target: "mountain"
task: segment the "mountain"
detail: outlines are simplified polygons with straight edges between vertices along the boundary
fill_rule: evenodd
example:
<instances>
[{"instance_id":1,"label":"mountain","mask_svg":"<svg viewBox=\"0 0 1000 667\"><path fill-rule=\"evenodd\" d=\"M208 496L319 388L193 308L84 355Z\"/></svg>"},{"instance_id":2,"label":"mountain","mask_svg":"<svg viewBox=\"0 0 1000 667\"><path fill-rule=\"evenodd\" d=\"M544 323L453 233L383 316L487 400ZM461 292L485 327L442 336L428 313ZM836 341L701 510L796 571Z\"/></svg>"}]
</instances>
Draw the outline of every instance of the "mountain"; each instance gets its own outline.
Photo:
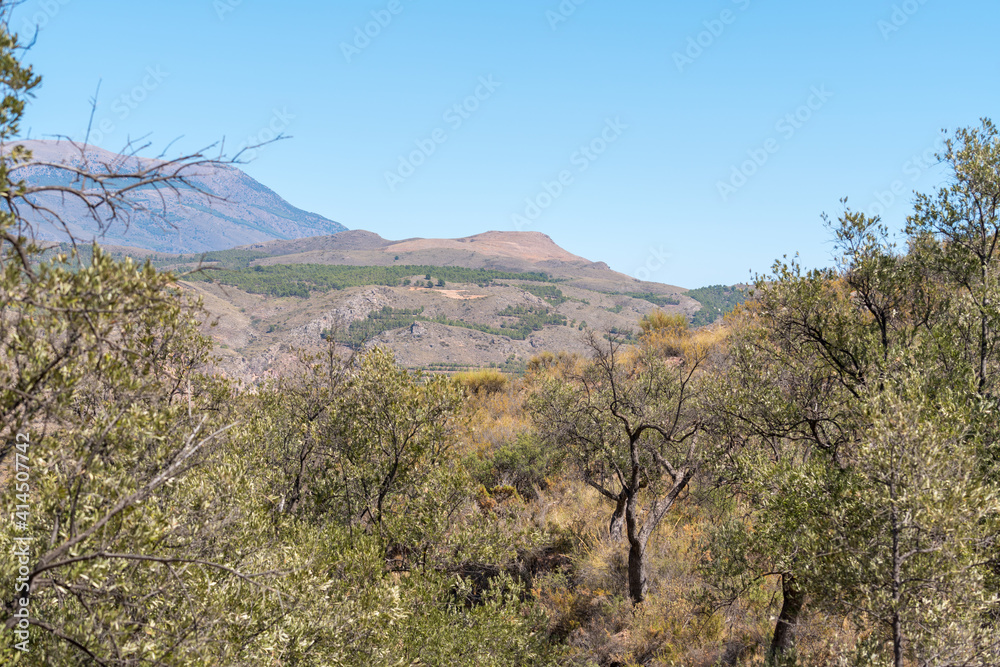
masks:
<instances>
[{"instance_id":1,"label":"mountain","mask_svg":"<svg viewBox=\"0 0 1000 667\"><path fill-rule=\"evenodd\" d=\"M98 240L114 254L152 260L157 267L182 273L181 286L200 296L218 324L206 331L216 340L220 370L249 383L292 368L297 350L317 349L331 336L345 347L357 349L377 345L389 348L403 366L445 370L492 365L515 371L540 352L586 351L586 329L631 335L642 316L658 308L691 316L702 307L680 287L640 281L565 250L544 233L491 231L456 239L413 238L391 241L367 230L347 230L340 224L293 207L271 191L233 166L197 166L189 180L214 198L188 188L162 198L155 189L136 190L137 204L163 214L138 212L127 227L115 221ZM26 141L36 163L16 168L16 177L33 184L77 187L65 171L38 162L126 173L151 164L149 160L123 156L91 147L82 152L68 141ZM80 204L57 193L43 193L37 202L59 212L77 238L90 239L99 232ZM62 231L35 219L42 239L64 240ZM200 266L211 270L189 273Z\"/></svg>"},{"instance_id":2,"label":"mountain","mask_svg":"<svg viewBox=\"0 0 1000 667\"><path fill-rule=\"evenodd\" d=\"M351 230L332 235L257 243L201 255L167 255L134 249L112 248L117 254L150 259L159 267L184 273L201 265L212 269L184 276L181 285L201 297L217 324L206 331L217 341L221 370L248 383L293 369L295 350L319 349L327 335L355 350L374 344L390 349L403 366L439 370L495 366L515 371L540 352L586 352L586 329L632 335L641 317L657 308L691 316L702 307L681 287L640 281L563 250L549 236L536 232L487 232L464 238L387 240L369 231Z\"/></svg>"},{"instance_id":3,"label":"mountain","mask_svg":"<svg viewBox=\"0 0 1000 667\"><path fill-rule=\"evenodd\" d=\"M568 252L559 246L548 236L539 232L492 231L457 239L414 238L397 241L387 240L372 232L361 230L351 230L331 236L285 241L276 241L245 246L242 250L265 253L270 256L258 260L261 265L286 264L337 264L363 266L383 266L401 264L459 267L505 271L547 271L556 276L584 280L590 278L602 284L603 290L609 280L623 289L637 282L634 278L612 271L605 262L593 262Z\"/></svg>"},{"instance_id":4,"label":"mountain","mask_svg":"<svg viewBox=\"0 0 1000 667\"><path fill-rule=\"evenodd\" d=\"M202 252L279 239L292 239L336 233L347 228L338 223L294 207L274 192L235 167L226 165L199 166L192 169L190 180L196 187L215 196L210 197L188 188L180 190L177 196L169 192L163 197L153 188L137 189L133 198L140 209L133 216L127 228L119 222L112 223L102 235L79 201L54 193L44 193L35 196L38 203L60 211L64 222L78 238L89 240L96 237L102 244L129 246L162 252L179 253ZM144 158L122 156L90 145L82 153L77 146L67 141L18 141L33 152L33 161L88 168L98 173L111 169L126 173L140 165L147 166L155 161ZM17 168L13 175L29 184L79 187L67 171L34 163ZM61 241L65 239L65 233L48 222L36 217L31 220L38 226L40 239Z\"/></svg>"}]
</instances>

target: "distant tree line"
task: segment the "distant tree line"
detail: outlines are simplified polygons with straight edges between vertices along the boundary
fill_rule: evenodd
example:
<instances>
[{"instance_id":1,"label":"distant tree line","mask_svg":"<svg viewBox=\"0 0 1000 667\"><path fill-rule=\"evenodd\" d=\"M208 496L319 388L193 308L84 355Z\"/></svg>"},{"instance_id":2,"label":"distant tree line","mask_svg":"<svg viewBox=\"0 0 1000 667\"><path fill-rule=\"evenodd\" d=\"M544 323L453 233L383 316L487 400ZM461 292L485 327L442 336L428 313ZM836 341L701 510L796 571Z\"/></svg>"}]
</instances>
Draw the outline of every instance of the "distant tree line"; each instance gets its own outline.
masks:
<instances>
[{"instance_id":1,"label":"distant tree line","mask_svg":"<svg viewBox=\"0 0 1000 667\"><path fill-rule=\"evenodd\" d=\"M496 280L519 280L546 283L555 281L550 275L542 272L510 272L459 267L443 267L424 265L386 266L360 266L305 264L277 264L273 265L257 265L241 269L212 270L192 275L189 279L196 281L217 282L239 288L250 293L281 297L295 296L306 298L312 292L347 289L351 287L371 285L397 286L417 275L427 275L438 280L441 286L448 282L488 286Z\"/></svg>"},{"instance_id":2,"label":"distant tree line","mask_svg":"<svg viewBox=\"0 0 1000 667\"><path fill-rule=\"evenodd\" d=\"M625 296L636 299L643 300L661 307L680 304L680 300L676 297L644 292L616 292L611 294L621 296Z\"/></svg>"},{"instance_id":3,"label":"distant tree line","mask_svg":"<svg viewBox=\"0 0 1000 667\"><path fill-rule=\"evenodd\" d=\"M698 301L702 306L691 318L692 326L705 326L713 323L721 317L730 312L738 305L747 299L747 291L743 288L734 286L715 285L689 290L685 295Z\"/></svg>"}]
</instances>

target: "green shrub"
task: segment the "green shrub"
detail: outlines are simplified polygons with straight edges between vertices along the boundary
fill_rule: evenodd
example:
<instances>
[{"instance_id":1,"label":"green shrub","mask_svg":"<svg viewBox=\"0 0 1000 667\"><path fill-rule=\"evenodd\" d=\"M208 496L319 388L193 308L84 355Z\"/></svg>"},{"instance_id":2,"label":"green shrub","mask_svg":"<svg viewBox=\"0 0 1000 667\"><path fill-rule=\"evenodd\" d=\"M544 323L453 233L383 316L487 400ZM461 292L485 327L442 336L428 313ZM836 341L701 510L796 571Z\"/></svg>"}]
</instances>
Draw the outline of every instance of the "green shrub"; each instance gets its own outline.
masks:
<instances>
[{"instance_id":1,"label":"green shrub","mask_svg":"<svg viewBox=\"0 0 1000 667\"><path fill-rule=\"evenodd\" d=\"M533 433L522 433L513 441L502 445L494 451L490 457L480 463L475 474L484 487L492 489L512 486L522 498L536 499L538 490L545 490L549 485L549 479L560 474L563 467L564 456L561 451L547 446Z\"/></svg>"}]
</instances>

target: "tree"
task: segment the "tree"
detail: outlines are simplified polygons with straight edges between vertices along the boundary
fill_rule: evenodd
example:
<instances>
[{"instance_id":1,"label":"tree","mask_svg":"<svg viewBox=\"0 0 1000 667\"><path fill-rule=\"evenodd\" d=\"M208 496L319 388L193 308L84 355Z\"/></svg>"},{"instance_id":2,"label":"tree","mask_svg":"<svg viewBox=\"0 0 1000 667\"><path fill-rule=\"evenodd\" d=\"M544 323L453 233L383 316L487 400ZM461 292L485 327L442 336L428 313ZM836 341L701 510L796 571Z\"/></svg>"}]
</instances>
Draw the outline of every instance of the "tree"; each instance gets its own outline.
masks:
<instances>
[{"instance_id":1,"label":"tree","mask_svg":"<svg viewBox=\"0 0 1000 667\"><path fill-rule=\"evenodd\" d=\"M186 188L186 170L217 162L197 155L175 161L128 158L119 165L88 165L84 143L77 163L45 165L77 179L73 188L19 182L16 171L37 161L16 144L0 146L0 302L0 482L28 506L16 526L5 520L0 528L0 550L20 556L0 558L0 620L7 629L0 650L2 664L71 665L364 664L549 665L557 658L545 632L545 619L527 599L523 586L500 573L480 588L463 576L466 561L489 562L498 574L513 556L513 532L495 522L478 521L467 473L447 455L461 393L446 380L414 378L378 351L358 363L337 357L310 360L310 380L262 387L259 394L242 394L212 374L206 314L171 275L128 260L116 261L96 245L57 255L35 242L33 222L40 216L59 226L63 208L45 208L35 196L46 190L82 204L98 225L129 224L134 190ZM39 81L20 61L17 41L6 28L10 3L2 3L0 26L0 141L15 138L25 98ZM405 578L387 568L387 544L391 539L423 551L424 572Z\"/></svg>"},{"instance_id":2,"label":"tree","mask_svg":"<svg viewBox=\"0 0 1000 667\"><path fill-rule=\"evenodd\" d=\"M267 547L258 556L258 570L281 571L282 611L256 642L249 642L242 658L246 665L275 660L297 664L497 664L551 665L556 652L544 633L545 620L519 583L504 574L515 554L516 531L476 512L475 487L466 469L450 451L459 424L458 389L442 378L428 380L395 366L390 355L377 349L354 359L338 357L330 345L322 356L304 356L302 371L238 399L246 421L235 428L227 456L227 475L240 483L230 490L243 500L239 509ZM225 613L268 619L257 602L236 600Z\"/></svg>"},{"instance_id":3,"label":"tree","mask_svg":"<svg viewBox=\"0 0 1000 667\"><path fill-rule=\"evenodd\" d=\"M871 429L856 443L841 450L837 464L825 452L813 451L807 456L774 458L764 455L745 459L744 488L752 514L734 514L712 539L714 556L704 568L730 599L750 590L759 577L779 576L783 600L768 654L779 665L795 656L795 632L807 595L813 606L843 615L871 636L854 650L858 664L877 664L888 656L896 666L915 658L927 665L976 664L997 649L995 629L983 623L991 603L986 571L977 560L996 535L1000 506L995 485L984 479L976 460L975 409L943 391L929 401L917 376L909 384L885 389L865 404L871 411Z\"/></svg>"},{"instance_id":4,"label":"tree","mask_svg":"<svg viewBox=\"0 0 1000 667\"><path fill-rule=\"evenodd\" d=\"M785 660L793 651L795 625L806 598L819 607L838 609L862 627L878 627L870 646L857 648L870 657L890 653L897 666L909 655L934 664L949 664L942 655L965 656L962 661L981 659L990 649L988 634L976 631L990 610L984 564L996 534L994 493L983 455L996 440L996 404L981 393L983 369L994 363L989 353L983 366L981 336L965 334L981 330L981 308L966 308L961 285L948 279L947 265L928 260L948 253L951 241L911 236L907 254L897 252L880 221L847 210L834 230L841 254L838 269L803 272L796 263L777 263L772 281L758 281L753 303L731 321L730 362L718 393L722 429L739 454L720 474L750 513L743 523L754 536L716 545L718 555L733 556L759 576L780 575L784 600L771 648L771 660ZM752 578L719 564L715 567L731 593ZM926 606L927 594L942 600L937 609Z\"/></svg>"},{"instance_id":5,"label":"tree","mask_svg":"<svg viewBox=\"0 0 1000 667\"><path fill-rule=\"evenodd\" d=\"M253 417L247 420L248 438L254 442L267 443L245 453L261 462L261 477L268 480L270 505L275 521L280 521L282 515L313 516L330 511L319 495L319 485L329 459L327 435L344 399L344 391L357 358L355 351L342 355L336 344L337 334L327 329L323 335L326 347L319 353L298 352L298 364L292 373L262 384L251 398L247 396L245 410Z\"/></svg>"},{"instance_id":6,"label":"tree","mask_svg":"<svg viewBox=\"0 0 1000 667\"><path fill-rule=\"evenodd\" d=\"M931 400L915 375L906 385L873 399L873 431L851 453L848 471L821 483L833 500L828 512L812 516L806 525L816 525L817 534L827 534L822 555L806 567L806 575L824 586L822 596L847 613L860 613L876 623L890 640L893 665L901 667L908 658L935 665L975 664L997 650L995 628L982 625L992 597L985 584L986 570L977 563L983 548L995 539L1000 508L997 487L983 478L975 456L977 408L952 392L940 392ZM807 482L800 487L805 494L815 485ZM876 657L883 652L878 644L871 648Z\"/></svg>"},{"instance_id":7,"label":"tree","mask_svg":"<svg viewBox=\"0 0 1000 667\"><path fill-rule=\"evenodd\" d=\"M381 523L395 497L415 483L415 475L422 474L426 465L440 462L452 441L449 431L456 423L461 394L455 386L441 376L422 382L405 370L397 368L391 354L377 348L366 355L347 387L348 400L342 405L340 418L330 434L334 468L340 476L346 515L353 521Z\"/></svg>"},{"instance_id":8,"label":"tree","mask_svg":"<svg viewBox=\"0 0 1000 667\"><path fill-rule=\"evenodd\" d=\"M907 232L914 244L920 244L925 264L958 290L961 303L956 304L962 313L967 313L972 321L955 329L965 349L964 356L971 365L979 394L995 396L998 347L1000 342L1000 267L997 260L1000 255L1000 137L992 121L984 118L978 128L962 128L946 140L944 153L938 156L952 171L954 178L950 186L942 188L933 196L918 193L913 215L908 217Z\"/></svg>"},{"instance_id":9,"label":"tree","mask_svg":"<svg viewBox=\"0 0 1000 667\"><path fill-rule=\"evenodd\" d=\"M696 411L698 372L707 359L708 351L692 345L681 359L664 359L649 345L638 351L630 350L612 336L606 343L592 334L587 338L594 358L580 373L567 373L567 379L548 377L529 404L539 432L550 442L563 448L582 473L584 481L615 506L609 524L609 535L620 539L623 529L628 543L629 595L634 604L642 603L647 596L646 549L653 532L688 486L700 466L704 452L699 437L703 425Z\"/></svg>"},{"instance_id":10,"label":"tree","mask_svg":"<svg viewBox=\"0 0 1000 667\"><path fill-rule=\"evenodd\" d=\"M0 6L0 144L0 323L0 479L20 473L19 502L27 508L17 526L3 521L0 541L6 554L19 544L19 559L3 558L0 573L3 591L0 614L7 629L17 628L20 647L3 642L0 662L24 659L42 664L73 664L86 661L106 665L195 661L217 642L217 660L231 653L241 632L259 632L258 619L238 621L224 612L237 588L269 591L268 578L240 568L250 563L249 551L235 546L245 535L221 530L232 522L212 476L199 476L218 457L218 449L236 418L228 409L229 387L201 372L211 345L199 330L206 320L198 302L183 296L171 274L158 274L149 263L115 262L95 245L87 257L76 244L68 254L47 253L35 238L35 221L43 219L63 228L62 208L48 208L37 195L47 192L78 203L99 225L126 224L138 209L129 196L139 189L158 189L163 197L192 185L186 176L201 165L217 163L195 154L176 160L146 160L133 156L116 165L89 165L84 145L76 144L82 159L74 164L49 164L36 160L16 139L26 100L41 80L20 60L24 50L8 28L12 3ZM42 166L69 176L76 186L24 183L17 176L26 166Z\"/></svg>"}]
</instances>

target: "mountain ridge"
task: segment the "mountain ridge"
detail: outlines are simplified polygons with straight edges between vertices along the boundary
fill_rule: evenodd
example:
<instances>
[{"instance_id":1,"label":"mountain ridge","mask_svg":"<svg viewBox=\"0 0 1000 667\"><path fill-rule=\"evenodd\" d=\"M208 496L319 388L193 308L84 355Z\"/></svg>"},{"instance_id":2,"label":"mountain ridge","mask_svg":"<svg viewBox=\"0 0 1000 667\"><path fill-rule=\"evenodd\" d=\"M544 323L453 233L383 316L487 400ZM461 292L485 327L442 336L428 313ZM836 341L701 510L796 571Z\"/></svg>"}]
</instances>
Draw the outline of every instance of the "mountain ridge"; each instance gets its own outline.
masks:
<instances>
[{"instance_id":1,"label":"mountain ridge","mask_svg":"<svg viewBox=\"0 0 1000 667\"><path fill-rule=\"evenodd\" d=\"M448 266L506 271L546 271L558 276L581 280L588 278L600 282L612 279L625 289L640 283L637 279L614 271L604 262L595 262L568 252L555 243L548 235L539 232L491 231L454 239L431 238L385 239L376 233L364 230L349 230L330 236L314 237L284 241L280 240L242 246L232 250L257 251L265 253L269 256L254 262L262 265L285 264L342 264L360 266L389 266L397 264ZM667 285L668 292L683 291L679 286ZM646 283L655 287L662 283Z\"/></svg>"},{"instance_id":2,"label":"mountain ridge","mask_svg":"<svg viewBox=\"0 0 1000 667\"><path fill-rule=\"evenodd\" d=\"M534 231L487 231L459 238L409 238L395 241L366 230L348 230L343 225L296 208L234 166L206 165L193 168L191 183L212 196L185 189L167 200L162 221L138 216L128 228L113 224L102 234L65 198L47 203L58 206L78 240L96 239L113 254L151 260L157 268L176 270L182 287L201 298L218 326L205 329L216 342L220 370L250 383L292 369L296 350L318 349L330 335L342 345L388 347L403 366L430 368L498 366L516 371L538 352L586 351L586 328L629 336L643 316L658 308L690 316L702 306L677 286L641 281L563 249L549 235ZM33 152L34 164L16 166L27 182L73 185L59 165L83 166L92 172L131 173L155 162L147 158L133 158L66 142L20 142ZM152 206L157 193L137 191L140 204ZM60 242L66 238L54 228L47 237ZM190 275L198 267L214 269Z\"/></svg>"},{"instance_id":3,"label":"mountain ridge","mask_svg":"<svg viewBox=\"0 0 1000 667\"><path fill-rule=\"evenodd\" d=\"M461 239L409 239L394 242L366 230L349 230L332 235L257 243L205 254L167 255L127 248L107 248L117 254L152 259L157 267L177 271L182 287L201 298L217 325L205 330L216 342L220 371L250 383L294 370L296 350L318 350L329 335L344 345L387 348L403 366L436 370L493 366L515 371L540 352L587 352L586 329L632 335L643 316L659 309L692 317L702 306L676 286L641 281L561 249L549 236L536 232L486 232ZM184 275L200 266L210 270Z\"/></svg>"},{"instance_id":4,"label":"mountain ridge","mask_svg":"<svg viewBox=\"0 0 1000 667\"><path fill-rule=\"evenodd\" d=\"M342 224L293 206L272 190L233 165L204 164L191 167L188 179L204 193L183 187L162 197L153 188L137 189L133 197L137 206L127 226L113 221L102 230L80 201L57 192L45 192L33 196L38 204L59 211L63 223L76 238L85 242L96 240L103 244L137 247L160 252L181 253L221 250L250 243L337 233L347 229ZM153 158L122 155L93 146L82 146L66 140L26 140L9 142L8 146L22 145L33 153L31 162L15 166L11 172L30 185L57 185L78 189L82 186L72 173L57 166L84 167L96 173L125 173L164 162ZM36 214L28 213L26 217L35 227L39 240L65 241L65 230Z\"/></svg>"}]
</instances>

